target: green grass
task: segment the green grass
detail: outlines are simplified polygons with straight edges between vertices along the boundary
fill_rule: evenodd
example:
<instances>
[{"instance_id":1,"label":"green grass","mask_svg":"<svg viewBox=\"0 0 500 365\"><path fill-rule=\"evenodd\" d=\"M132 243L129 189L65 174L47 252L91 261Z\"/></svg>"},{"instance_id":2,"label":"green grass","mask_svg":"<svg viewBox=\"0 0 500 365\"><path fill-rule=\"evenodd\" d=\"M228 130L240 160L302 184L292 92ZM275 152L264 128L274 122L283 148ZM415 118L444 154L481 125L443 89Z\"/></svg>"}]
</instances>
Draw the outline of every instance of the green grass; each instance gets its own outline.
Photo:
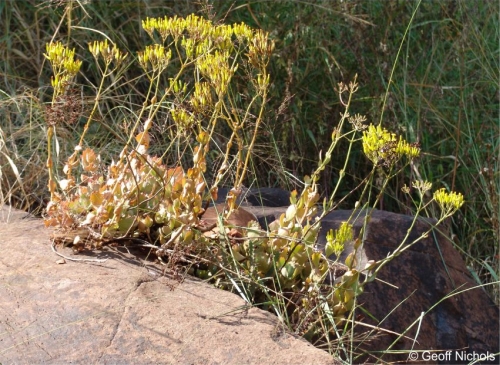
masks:
<instances>
[{"instance_id":1,"label":"green grass","mask_svg":"<svg viewBox=\"0 0 500 365\"><path fill-rule=\"evenodd\" d=\"M454 2L359 1L347 2L323 1L277 2L241 1L232 6L220 0L221 14L232 21L243 21L271 32L277 40L276 59L272 66L276 87L276 105L270 109L278 110L283 96L292 96L283 112L270 125L278 142L278 149L287 160L285 168L298 176L308 173L319 153L328 144L330 129L339 119L340 108L335 90L338 81L350 80L356 73L361 86L351 111L367 115L369 121L380 121L387 128L403 135L410 141L420 141L424 155L408 175L395 181L388 189L381 208L397 212L410 213L410 203L399 188L420 176L434 183L434 188L441 187L462 192L466 198L466 204L451 222L453 243L462 253L468 265L482 282L494 281L499 271L499 215L500 211L499 146L499 34L498 3L485 1L477 2L460 1ZM341 193L346 196L370 167L359 151L354 151L347 170L349 177ZM324 175L322 186L326 191L334 187L344 160L341 153ZM490 292L496 302L500 301L498 288L492 285ZM345 203L349 209L357 197L355 193ZM427 215L436 217L437 211L431 210Z\"/></svg>"}]
</instances>

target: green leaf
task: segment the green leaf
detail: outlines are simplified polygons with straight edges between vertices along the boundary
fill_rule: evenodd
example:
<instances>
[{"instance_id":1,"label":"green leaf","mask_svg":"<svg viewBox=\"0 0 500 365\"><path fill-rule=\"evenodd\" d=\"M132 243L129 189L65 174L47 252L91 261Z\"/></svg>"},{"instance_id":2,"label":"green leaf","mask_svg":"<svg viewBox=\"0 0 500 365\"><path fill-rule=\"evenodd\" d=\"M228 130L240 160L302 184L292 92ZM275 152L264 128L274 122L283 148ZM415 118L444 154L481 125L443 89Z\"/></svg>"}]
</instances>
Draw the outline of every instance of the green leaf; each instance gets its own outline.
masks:
<instances>
[{"instance_id":1,"label":"green leaf","mask_svg":"<svg viewBox=\"0 0 500 365\"><path fill-rule=\"evenodd\" d=\"M317 147L317 143L313 133L310 129L307 129L306 132L309 137L313 143L315 147Z\"/></svg>"},{"instance_id":2,"label":"green leaf","mask_svg":"<svg viewBox=\"0 0 500 365\"><path fill-rule=\"evenodd\" d=\"M334 250L332 242L328 242L325 247L325 253L326 257L330 257L334 252Z\"/></svg>"}]
</instances>

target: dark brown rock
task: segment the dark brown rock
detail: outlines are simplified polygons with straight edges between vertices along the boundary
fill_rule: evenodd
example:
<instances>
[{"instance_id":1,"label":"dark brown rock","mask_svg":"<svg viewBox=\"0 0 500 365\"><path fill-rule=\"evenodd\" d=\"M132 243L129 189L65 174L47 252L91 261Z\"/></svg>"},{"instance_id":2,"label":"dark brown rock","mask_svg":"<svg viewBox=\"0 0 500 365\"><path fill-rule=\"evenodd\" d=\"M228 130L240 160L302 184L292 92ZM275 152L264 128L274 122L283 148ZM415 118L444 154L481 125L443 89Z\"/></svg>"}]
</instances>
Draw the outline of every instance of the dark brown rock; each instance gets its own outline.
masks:
<instances>
[{"instance_id":1,"label":"dark brown rock","mask_svg":"<svg viewBox=\"0 0 500 365\"><path fill-rule=\"evenodd\" d=\"M360 345L360 349L373 352L373 357L358 358L355 362L374 361L377 357L389 362L406 361L410 350L423 351L451 350L450 354L441 353L441 360L427 361L431 363L469 363L473 356L496 354L500 353L499 336L499 309L484 291L472 278L461 256L446 237L447 228L443 224L439 228L444 234L435 229L425 238L420 240L384 267L379 273L377 281L367 284L365 291L359 298L358 303L376 319L357 309L358 320L372 326L377 326L382 330L370 332L370 337L377 333L377 338L372 338ZM383 211L373 210L363 246L357 253L357 266L362 269L368 260L381 260L396 249L404 239L412 225L413 217ZM353 221L357 235L362 226L366 213L338 210L327 215L323 220L318 246L324 247L326 234L330 228L337 229L343 221ZM265 217L270 222L280 216L287 208L245 207L258 217ZM406 242L410 243L419 238L435 221L420 218L415 224ZM382 354L374 352L387 350L398 337L390 332L406 335L392 346L393 351L407 351L403 354ZM354 248L350 245L340 257L341 263ZM358 335L370 329L360 324L355 328ZM498 355L493 361L483 361L486 365L499 363ZM438 353L425 353L427 358ZM418 320L424 312L420 325ZM423 353L418 354L421 361Z\"/></svg>"},{"instance_id":2,"label":"dark brown rock","mask_svg":"<svg viewBox=\"0 0 500 365\"><path fill-rule=\"evenodd\" d=\"M290 192L287 191L280 188L251 188L249 189L244 189L240 196L238 198L237 202L243 206L268 207L279 207L288 206L290 203ZM216 203L221 203L225 202L226 197L230 189L222 187L218 189L218 198Z\"/></svg>"},{"instance_id":3,"label":"dark brown rock","mask_svg":"<svg viewBox=\"0 0 500 365\"><path fill-rule=\"evenodd\" d=\"M469 363L469 360L462 361L460 357L466 355L469 359L476 354L494 354L499 352L499 310L482 288L477 287L460 255L445 236L434 230L429 233L428 237L420 240L388 264L380 272L377 278L383 280L370 283L366 286L365 293L359 297L358 303L377 320L372 319L359 310L355 313L364 316L363 322L409 337L398 340L391 350L419 351L452 350L448 358L442 357L442 363ZM381 260L395 250L403 241L413 222L413 217L375 210L371 217L364 243L357 256L359 266L363 267L366 260ZM337 228L342 221L347 221L353 211L335 211L327 216L323 224L320 245L325 245L324 237L330 228ZM366 350L372 351L388 349L398 336L389 334L385 331L380 331L381 336L360 346ZM419 218L413 227L406 242L410 243L415 241L436 222ZM408 359L408 353L402 354L375 355L385 361L404 361ZM363 224L363 213L355 221L355 228L358 233ZM358 333L367 329L362 326L357 326ZM498 358L493 361L486 361L483 363L498 363ZM439 229L446 233L446 227L441 226ZM420 325L419 318L424 313ZM415 343L408 338L415 338Z\"/></svg>"}]
</instances>

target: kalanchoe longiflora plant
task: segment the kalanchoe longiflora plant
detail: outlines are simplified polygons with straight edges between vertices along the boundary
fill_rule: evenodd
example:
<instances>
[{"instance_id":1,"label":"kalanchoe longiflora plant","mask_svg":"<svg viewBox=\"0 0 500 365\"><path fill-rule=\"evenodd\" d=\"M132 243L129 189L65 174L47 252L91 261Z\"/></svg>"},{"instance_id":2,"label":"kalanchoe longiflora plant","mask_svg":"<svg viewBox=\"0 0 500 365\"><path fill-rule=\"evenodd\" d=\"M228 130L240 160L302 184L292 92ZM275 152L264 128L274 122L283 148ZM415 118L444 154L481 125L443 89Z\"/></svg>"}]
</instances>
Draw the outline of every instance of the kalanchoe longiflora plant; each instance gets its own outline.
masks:
<instances>
[{"instance_id":1,"label":"kalanchoe longiflora plant","mask_svg":"<svg viewBox=\"0 0 500 365\"><path fill-rule=\"evenodd\" d=\"M234 209L239 188L244 181L259 128L263 120L270 79L267 67L274 45L265 32L252 30L244 24L216 25L192 14L186 18L174 17L143 20L143 28L154 42L137 54L137 62L149 84L145 103L134 114L135 121L119 156L106 166L92 148L84 148L85 136L99 109L110 76L123 70L127 56L106 40L89 43L89 50L102 74L102 81L96 89L95 102L84 126L79 143L63 165L61 179L53 159L52 144L56 138L57 118L48 119L48 159L50 200L45 221L46 226L58 226L64 233L77 232L72 241L76 249L98 246L112 239L130 237L148 241L159 256L175 252L177 257L180 251L201 269L195 272L206 279L224 273L236 287L235 272L245 277L246 293L251 297L270 293L281 300L269 300L277 312L284 311L294 330L310 338L339 331L339 326L351 323L357 295L361 293L365 284L373 280L382 266L411 246L406 240L384 260L368 262L364 268L359 268L354 257L363 243L362 237L355 237L351 221L343 222L337 230L329 230L323 251L317 246L322 218L335 208L336 194L346 172L341 169L337 185L330 196L324 199L321 211L318 205L320 198L317 183L341 138L349 142L348 159L353 144L361 139L364 153L374 165L372 173L356 189L363 187L361 198L369 201L375 172L384 177L380 192L375 200L379 200L386 184L403 164L419 156L420 148L378 126L365 125L366 117L349 114L351 100L358 87L356 80L347 85L339 83L339 99L346 109L332 132L332 141L325 153L320 153L317 170L305 178L302 193L292 192L288 209L264 233L255 221L235 231L221 227L219 236L203 234L204 201L217 198L217 185L228 176L233 176L234 187L227 199L227 216ZM191 165L186 170L179 165L166 167L162 157L150 156L151 127L158 122L159 110L168 110L176 129L169 137L181 140L192 149ZM67 92L81 66L81 61L75 60L75 52L58 43L50 43L46 55L54 71L52 107ZM231 134L211 186L206 183L207 164L206 159L214 133L219 123L225 123ZM439 222L454 213L463 203L463 195L439 190L433 195L443 212ZM242 107L234 80L239 70L249 79L246 88L247 104ZM424 193L432 187L428 182L419 182L412 185L421 195L422 201L416 203L418 213L424 208ZM353 242L354 250L342 264L329 259L334 253L338 258L348 242ZM174 60L179 72L170 74Z\"/></svg>"},{"instance_id":2,"label":"kalanchoe longiflora plant","mask_svg":"<svg viewBox=\"0 0 500 365\"><path fill-rule=\"evenodd\" d=\"M57 122L51 122L48 129L49 155L48 161L50 200L45 220L46 226L57 226L63 231L79 231L75 241L82 245L88 240L97 243L118 237L144 237L165 248L182 242L189 244L199 235L198 224L203 211L203 201L217 197L217 186L230 172L236 187L243 183L258 130L262 122L269 84L267 66L274 44L263 31L253 30L244 24L216 25L210 21L194 15L186 17L146 19L141 25L154 42L138 52L137 61L150 85L142 109L135 112L136 122L128 132L128 140L116 160L106 167L93 149L83 147L86 134L94 120L106 89L106 82L113 75L122 72L128 56L107 40L90 42L89 50L102 74L102 79L96 90L95 102L86 122L78 144L63 166L64 178L56 179L58 166L53 163L51 146L56 137ZM157 114L166 107L177 131L170 137L182 140L189 146L193 134L198 144L192 150L192 166L185 171L180 165L169 168L163 165L162 158L150 156L147 152L151 144L149 130L158 122ZM59 43L48 43L46 56L54 72L52 83L54 90L53 103L68 90L83 63L75 58L75 52ZM232 132L223 160L215 174L211 187L206 186L206 155L218 123L226 123ZM241 105L239 97L232 92L233 79L238 69L243 71L250 81L247 85L248 105ZM229 210L233 209L238 189L234 189L228 198ZM171 66L174 60L179 67L176 74ZM231 154L236 145L236 155ZM195 80L188 84L185 79Z\"/></svg>"},{"instance_id":3,"label":"kalanchoe longiflora plant","mask_svg":"<svg viewBox=\"0 0 500 365\"><path fill-rule=\"evenodd\" d=\"M394 176L396 167L403 161L403 166L420 155L420 150L417 144L411 144L380 126L364 125L365 119L358 115L351 117L348 112L351 99L358 85L354 82L347 85L339 84L340 101L344 92L348 94L345 105L346 111L332 134L332 142L324 157L320 155L318 167L311 176L305 178L303 190L299 197L295 191L291 194L290 205L284 214L269 226L269 231L264 234L256 230L249 229L246 240L241 244L233 247L244 271L251 277L267 282L273 291L285 294L284 306L289 314L295 330L309 338L317 338L327 331L338 331L341 325L352 322L352 315L357 296L362 293L365 285L374 280L380 269L391 260L416 242L401 242L401 246L385 259L378 261L369 260L363 268L356 263L356 253L363 243L362 236L354 237L353 225L344 221L337 230L330 230L327 235L324 251L320 251L317 246L321 220L334 206L335 192L323 202L323 210L318 212L319 195L316 182L320 174L330 160L334 149L341 138L349 138L352 143L357 132L363 132L361 138L365 155L374 163L374 170L370 180L377 169L384 169L386 181ZM463 196L453 193L448 194L441 190L434 194L434 199L443 209L444 214L438 222L452 214L463 204ZM340 266L329 259L334 254L338 258L348 242L353 242L354 250ZM413 184L421 193L421 197L432 186L428 183ZM353 126L352 130L343 134L343 125L346 120ZM331 281L326 283L327 278Z\"/></svg>"}]
</instances>

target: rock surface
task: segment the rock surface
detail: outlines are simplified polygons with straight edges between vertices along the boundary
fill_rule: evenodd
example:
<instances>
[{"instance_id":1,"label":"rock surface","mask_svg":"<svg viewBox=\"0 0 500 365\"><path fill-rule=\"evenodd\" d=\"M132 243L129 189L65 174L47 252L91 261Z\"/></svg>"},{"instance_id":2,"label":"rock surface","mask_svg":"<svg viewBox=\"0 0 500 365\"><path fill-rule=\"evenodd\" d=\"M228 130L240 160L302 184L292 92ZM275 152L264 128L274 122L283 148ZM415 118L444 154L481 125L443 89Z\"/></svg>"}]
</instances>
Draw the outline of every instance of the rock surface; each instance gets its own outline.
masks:
<instances>
[{"instance_id":1,"label":"rock surface","mask_svg":"<svg viewBox=\"0 0 500 365\"><path fill-rule=\"evenodd\" d=\"M200 281L188 278L182 283L162 275L161 268L125 253L106 253L111 259L101 264L76 263L56 264L59 258L50 251L48 232L39 220L21 219L26 214L15 210L9 215L5 206L0 214L0 226L2 241L0 300L1 316L0 363L115 363L272 364L326 364L335 362L327 353L285 333L272 315L254 308L245 311L243 300L236 295L218 290ZM355 364L364 361L405 362L411 349L419 351L418 356L422 360L423 351L452 351L451 356L423 362L432 363L469 363L472 356L499 353L499 309L473 280L459 254L444 236L435 231L403 253L380 271L377 281L369 284L358 302L367 313L357 309L356 319L363 323L354 328L359 341L373 325L378 329L354 352L371 351L373 356L354 359ZM412 217L374 210L367 230L364 244L357 256L358 265L363 266L364 261L383 259L400 244L412 224ZM352 211L335 211L323 219L319 245L324 245L325 232L351 217ZM263 223L275 220L287 208L276 208L245 206ZM429 228L429 221L419 220L412 229L408 242L412 241ZM394 342L392 350L406 352L381 355L375 351L386 350ZM362 213L355 221L355 228L358 232L364 222ZM492 361L481 361L486 364L499 362L497 357ZM406 335L397 341L397 333ZM462 362L456 355L466 356Z\"/></svg>"},{"instance_id":2,"label":"rock surface","mask_svg":"<svg viewBox=\"0 0 500 365\"><path fill-rule=\"evenodd\" d=\"M245 310L245 302L236 295L216 289L208 284L188 278L182 283L162 275L161 267L139 260L132 255L108 252L109 260L103 263L67 262L63 264L56 264L61 259L51 251L48 231L40 220L24 219L25 213L4 207L0 211L1 252L0 261L0 364L235 364L335 364L331 356L307 343L284 332L273 315L255 308ZM70 249L65 254L71 255Z\"/></svg>"}]
</instances>

